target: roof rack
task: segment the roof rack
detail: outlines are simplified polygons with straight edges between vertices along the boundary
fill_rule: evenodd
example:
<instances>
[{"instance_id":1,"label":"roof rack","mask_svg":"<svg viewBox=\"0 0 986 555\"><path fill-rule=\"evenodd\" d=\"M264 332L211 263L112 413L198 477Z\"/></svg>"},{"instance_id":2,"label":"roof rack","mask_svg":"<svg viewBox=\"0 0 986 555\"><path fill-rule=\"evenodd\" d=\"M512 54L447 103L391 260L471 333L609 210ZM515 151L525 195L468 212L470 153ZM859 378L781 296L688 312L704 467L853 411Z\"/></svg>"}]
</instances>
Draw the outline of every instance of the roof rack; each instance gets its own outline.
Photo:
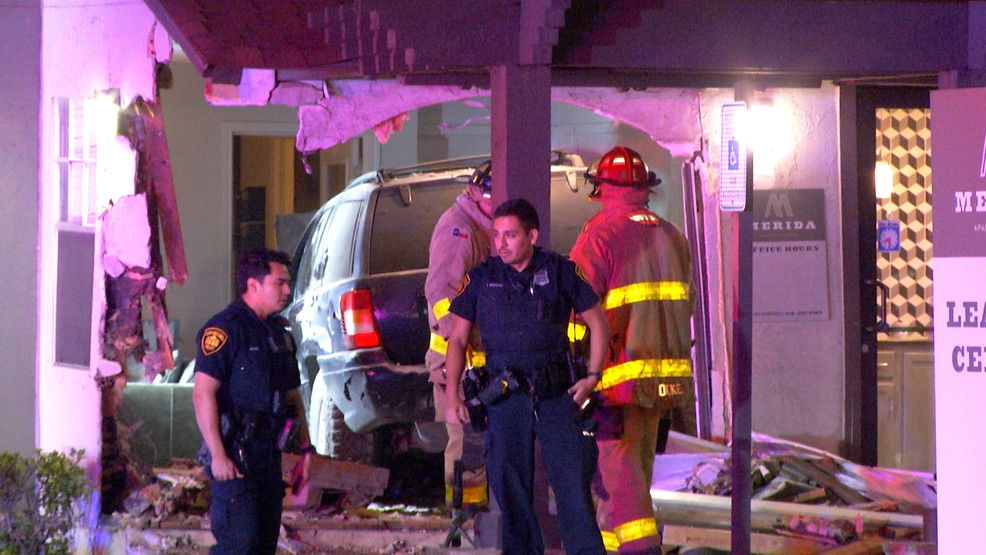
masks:
<instances>
[{"instance_id":1,"label":"roof rack","mask_svg":"<svg viewBox=\"0 0 986 555\"><path fill-rule=\"evenodd\" d=\"M396 178L408 176L413 174L475 168L490 158L489 154L453 158L390 169L380 169L375 174L378 182L390 181ZM582 158L576 154L561 150L552 150L551 165L585 166Z\"/></svg>"}]
</instances>

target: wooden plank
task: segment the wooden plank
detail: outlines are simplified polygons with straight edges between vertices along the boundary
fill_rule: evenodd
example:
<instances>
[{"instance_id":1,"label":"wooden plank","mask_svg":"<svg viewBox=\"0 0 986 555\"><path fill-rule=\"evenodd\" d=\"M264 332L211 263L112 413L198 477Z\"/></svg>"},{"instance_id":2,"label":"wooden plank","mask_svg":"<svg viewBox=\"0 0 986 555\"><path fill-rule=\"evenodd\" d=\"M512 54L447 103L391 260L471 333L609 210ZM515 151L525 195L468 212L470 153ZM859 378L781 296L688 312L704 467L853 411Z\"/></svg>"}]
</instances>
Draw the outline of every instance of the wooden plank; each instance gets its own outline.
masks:
<instances>
[{"instance_id":1,"label":"wooden plank","mask_svg":"<svg viewBox=\"0 0 986 555\"><path fill-rule=\"evenodd\" d=\"M760 500L751 500L751 510L755 518L768 519L782 516L787 517L799 515L855 521L858 516L869 527L875 528L886 525L923 529L923 515L862 510L853 508L822 505L809 505L784 502ZM665 518L688 512L693 518L720 519L724 517L728 524L731 499L727 497L657 490L650 490L655 510L655 516L659 522L666 522Z\"/></svg>"},{"instance_id":2,"label":"wooden plank","mask_svg":"<svg viewBox=\"0 0 986 555\"><path fill-rule=\"evenodd\" d=\"M731 546L731 530L716 529L675 525L665 525L662 531L662 544L690 547L703 547L728 550ZM822 545L808 540L777 535L753 532L750 536L750 544L751 552L770 554L813 554L822 552Z\"/></svg>"},{"instance_id":3,"label":"wooden plank","mask_svg":"<svg viewBox=\"0 0 986 555\"><path fill-rule=\"evenodd\" d=\"M822 470L810 461L797 458L793 456L781 456L782 465L788 465L793 467L803 474L807 476L818 485L826 488L849 505L870 501L871 500L855 490L843 484L830 474Z\"/></svg>"},{"instance_id":4,"label":"wooden plank","mask_svg":"<svg viewBox=\"0 0 986 555\"><path fill-rule=\"evenodd\" d=\"M824 551L825 555L874 555L883 553L883 545L886 539L878 537L868 537L848 544Z\"/></svg>"}]
</instances>

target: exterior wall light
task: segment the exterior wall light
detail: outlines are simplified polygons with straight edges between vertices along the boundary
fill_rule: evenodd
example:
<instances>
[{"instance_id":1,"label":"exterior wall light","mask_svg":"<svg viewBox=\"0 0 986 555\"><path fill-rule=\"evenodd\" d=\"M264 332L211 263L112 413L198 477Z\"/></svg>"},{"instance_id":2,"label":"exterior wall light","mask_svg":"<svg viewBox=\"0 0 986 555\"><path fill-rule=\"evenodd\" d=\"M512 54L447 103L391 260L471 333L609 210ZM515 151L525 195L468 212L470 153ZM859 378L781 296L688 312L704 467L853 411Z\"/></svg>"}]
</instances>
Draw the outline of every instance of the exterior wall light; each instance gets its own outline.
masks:
<instances>
[{"instance_id":1,"label":"exterior wall light","mask_svg":"<svg viewBox=\"0 0 986 555\"><path fill-rule=\"evenodd\" d=\"M874 173L875 193L875 197L880 200L890 199L893 189L894 169L889 163L882 161L878 161L875 165Z\"/></svg>"}]
</instances>

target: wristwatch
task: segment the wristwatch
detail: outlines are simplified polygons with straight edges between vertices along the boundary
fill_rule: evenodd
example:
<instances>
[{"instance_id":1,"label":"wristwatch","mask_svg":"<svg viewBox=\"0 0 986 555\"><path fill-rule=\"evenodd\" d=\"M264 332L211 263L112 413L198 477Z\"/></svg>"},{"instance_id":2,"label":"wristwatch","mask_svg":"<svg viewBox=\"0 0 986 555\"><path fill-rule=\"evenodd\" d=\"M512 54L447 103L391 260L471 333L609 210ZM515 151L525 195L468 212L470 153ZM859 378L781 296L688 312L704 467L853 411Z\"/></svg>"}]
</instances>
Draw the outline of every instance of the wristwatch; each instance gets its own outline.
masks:
<instances>
[{"instance_id":1,"label":"wristwatch","mask_svg":"<svg viewBox=\"0 0 986 555\"><path fill-rule=\"evenodd\" d=\"M601 381L602 373L600 372L587 372L587 376L593 376L598 380L596 381Z\"/></svg>"}]
</instances>

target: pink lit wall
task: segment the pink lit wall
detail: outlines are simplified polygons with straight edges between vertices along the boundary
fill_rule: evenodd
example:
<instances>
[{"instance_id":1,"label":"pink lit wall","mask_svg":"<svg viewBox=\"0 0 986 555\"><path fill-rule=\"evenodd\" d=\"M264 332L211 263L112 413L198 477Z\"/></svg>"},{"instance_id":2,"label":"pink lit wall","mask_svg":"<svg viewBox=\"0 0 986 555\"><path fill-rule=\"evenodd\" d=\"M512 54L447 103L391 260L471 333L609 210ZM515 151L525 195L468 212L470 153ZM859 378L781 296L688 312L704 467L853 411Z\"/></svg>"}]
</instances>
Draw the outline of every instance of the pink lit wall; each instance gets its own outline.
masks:
<instances>
[{"instance_id":1,"label":"pink lit wall","mask_svg":"<svg viewBox=\"0 0 986 555\"><path fill-rule=\"evenodd\" d=\"M96 474L100 449L100 393L93 376L100 360L99 318L102 313L102 268L98 263L101 231L97 222L93 231L97 254L93 262L94 282L92 298L78 298L73 301L92 306L93 327L90 367L56 364L53 351L54 339L55 272L58 266L56 231L58 227L60 196L55 147L58 139L53 105L56 98L69 98L79 101L108 90L119 90L122 105L126 106L138 95L153 99L154 50L160 60L170 56L170 39L159 27L144 3L137 0L125 2L106 0L56 0L42 3L43 24L41 57L37 58L42 68L40 164L42 181L31 186L40 200L40 270L38 276L39 302L37 384L37 446L47 450L84 449L90 473ZM100 171L95 190L101 208L120 195L133 193L133 166L128 173ZM99 168L119 165L103 159L109 153L119 156L115 148L104 148L97 155ZM113 113L101 117L114 118Z\"/></svg>"},{"instance_id":2,"label":"pink lit wall","mask_svg":"<svg viewBox=\"0 0 986 555\"><path fill-rule=\"evenodd\" d=\"M38 210L38 145L39 139L38 110L40 86L41 11L39 1L16 0L0 3L0 71L4 81L0 115L3 131L0 135L0 235L3 239L4 290L0 313L0 411L0 451L28 453L35 447L37 431L35 419L36 403L37 330Z\"/></svg>"}]
</instances>

